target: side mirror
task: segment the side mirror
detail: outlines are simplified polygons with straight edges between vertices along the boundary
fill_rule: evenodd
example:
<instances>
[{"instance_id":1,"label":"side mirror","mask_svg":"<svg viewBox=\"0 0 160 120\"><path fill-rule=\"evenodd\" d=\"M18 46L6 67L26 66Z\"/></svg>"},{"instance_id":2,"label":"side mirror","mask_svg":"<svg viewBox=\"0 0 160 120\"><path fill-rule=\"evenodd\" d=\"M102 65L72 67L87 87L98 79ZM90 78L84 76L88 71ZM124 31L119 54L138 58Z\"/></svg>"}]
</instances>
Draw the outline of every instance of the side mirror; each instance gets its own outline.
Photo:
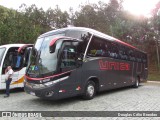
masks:
<instances>
[{"instance_id":1,"label":"side mirror","mask_svg":"<svg viewBox=\"0 0 160 120\"><path fill-rule=\"evenodd\" d=\"M52 40L51 41L49 47L49 51L50 53L54 53L56 48L56 41L59 39L54 39Z\"/></svg>"},{"instance_id":2,"label":"side mirror","mask_svg":"<svg viewBox=\"0 0 160 120\"><path fill-rule=\"evenodd\" d=\"M26 49L27 48L29 47L33 47L33 44L25 44L25 45L19 48L18 51L19 54L24 54L24 53Z\"/></svg>"},{"instance_id":3,"label":"side mirror","mask_svg":"<svg viewBox=\"0 0 160 120\"><path fill-rule=\"evenodd\" d=\"M27 48L26 49L24 53L23 60L24 67L25 66L29 65L28 64L29 58L32 48L33 47L29 47Z\"/></svg>"},{"instance_id":4,"label":"side mirror","mask_svg":"<svg viewBox=\"0 0 160 120\"><path fill-rule=\"evenodd\" d=\"M54 46L49 46L49 51L50 53L54 53L55 51L56 45L52 45Z\"/></svg>"},{"instance_id":5,"label":"side mirror","mask_svg":"<svg viewBox=\"0 0 160 120\"><path fill-rule=\"evenodd\" d=\"M18 68L22 67L27 66L29 58L29 56L33 46L33 44L26 44L24 45L18 49L18 53L16 67Z\"/></svg>"}]
</instances>

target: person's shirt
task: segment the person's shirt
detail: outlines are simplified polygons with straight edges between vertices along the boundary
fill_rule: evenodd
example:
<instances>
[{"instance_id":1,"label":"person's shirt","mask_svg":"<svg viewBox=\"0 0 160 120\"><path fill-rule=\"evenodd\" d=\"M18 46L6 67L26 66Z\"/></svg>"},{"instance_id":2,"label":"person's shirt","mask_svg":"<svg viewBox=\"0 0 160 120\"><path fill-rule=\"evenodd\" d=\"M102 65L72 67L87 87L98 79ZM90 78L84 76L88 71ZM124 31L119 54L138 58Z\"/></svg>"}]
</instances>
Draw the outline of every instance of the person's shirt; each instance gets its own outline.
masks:
<instances>
[{"instance_id":1,"label":"person's shirt","mask_svg":"<svg viewBox=\"0 0 160 120\"><path fill-rule=\"evenodd\" d=\"M11 68L8 72L7 70L6 77L7 80L8 78L8 76L11 75L10 78L12 78L13 74L13 70Z\"/></svg>"}]
</instances>

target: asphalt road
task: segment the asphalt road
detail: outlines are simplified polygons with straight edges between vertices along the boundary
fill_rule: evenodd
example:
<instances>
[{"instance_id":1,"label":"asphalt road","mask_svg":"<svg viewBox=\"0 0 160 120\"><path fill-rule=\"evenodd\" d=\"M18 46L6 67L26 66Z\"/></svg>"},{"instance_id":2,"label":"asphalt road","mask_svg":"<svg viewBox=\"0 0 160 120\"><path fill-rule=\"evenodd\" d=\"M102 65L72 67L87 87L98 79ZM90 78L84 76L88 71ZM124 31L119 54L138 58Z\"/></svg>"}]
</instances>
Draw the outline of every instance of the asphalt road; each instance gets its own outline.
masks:
<instances>
[{"instance_id":1,"label":"asphalt road","mask_svg":"<svg viewBox=\"0 0 160 120\"><path fill-rule=\"evenodd\" d=\"M88 101L83 99L79 97L75 97L56 101L52 101L44 100L35 96L30 95L24 92L23 89L15 89L11 90L11 93L9 98L4 98L4 92L6 91L0 91L0 111L160 111L160 83L147 82L149 83L144 83L140 85L138 89L130 87L124 88L121 89L108 91L100 93L93 99Z\"/></svg>"}]
</instances>

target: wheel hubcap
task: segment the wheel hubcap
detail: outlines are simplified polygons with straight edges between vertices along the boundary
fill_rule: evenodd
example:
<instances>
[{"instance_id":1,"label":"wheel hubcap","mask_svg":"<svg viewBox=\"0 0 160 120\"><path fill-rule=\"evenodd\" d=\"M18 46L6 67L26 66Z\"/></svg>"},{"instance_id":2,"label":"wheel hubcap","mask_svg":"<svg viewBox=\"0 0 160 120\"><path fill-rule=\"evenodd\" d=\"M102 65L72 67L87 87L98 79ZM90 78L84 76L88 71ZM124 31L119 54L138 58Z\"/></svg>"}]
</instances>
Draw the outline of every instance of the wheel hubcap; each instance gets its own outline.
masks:
<instances>
[{"instance_id":1,"label":"wheel hubcap","mask_svg":"<svg viewBox=\"0 0 160 120\"><path fill-rule=\"evenodd\" d=\"M93 96L94 92L94 86L93 85L89 85L87 89L87 91L89 95L89 96Z\"/></svg>"},{"instance_id":2,"label":"wheel hubcap","mask_svg":"<svg viewBox=\"0 0 160 120\"><path fill-rule=\"evenodd\" d=\"M139 81L137 79L136 85L139 86Z\"/></svg>"}]
</instances>

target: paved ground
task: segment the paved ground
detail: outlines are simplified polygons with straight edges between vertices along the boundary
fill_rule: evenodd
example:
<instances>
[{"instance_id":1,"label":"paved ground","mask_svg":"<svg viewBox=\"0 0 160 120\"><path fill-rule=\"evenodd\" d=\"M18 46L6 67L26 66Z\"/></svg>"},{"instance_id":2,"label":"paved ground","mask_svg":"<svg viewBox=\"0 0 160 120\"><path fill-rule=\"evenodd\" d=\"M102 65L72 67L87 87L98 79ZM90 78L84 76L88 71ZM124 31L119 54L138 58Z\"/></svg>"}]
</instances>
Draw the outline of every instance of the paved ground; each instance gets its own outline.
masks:
<instances>
[{"instance_id":1,"label":"paved ground","mask_svg":"<svg viewBox=\"0 0 160 120\"><path fill-rule=\"evenodd\" d=\"M24 89L16 89L11 91L11 96L8 98L3 98L4 94L4 90L0 92L0 111L160 111L160 83L149 82L147 83L143 83L138 89L132 88L130 87L116 90L108 91L99 94L92 100L86 101L84 100L79 97L70 98L57 101L49 101L41 99L31 95L27 94L22 90ZM117 119L123 120L124 118L107 118L114 120L119 120ZM61 119L63 120L67 118L54 118L58 120ZM156 119L158 120L158 118L148 118L149 120L152 119ZM87 118L76 118L82 120ZM102 118L92 118L96 120ZM129 118L125 118L125 119L126 120L130 119ZM133 119L137 120L137 117ZM46 118L44 119L48 119L50 118Z\"/></svg>"}]
</instances>

